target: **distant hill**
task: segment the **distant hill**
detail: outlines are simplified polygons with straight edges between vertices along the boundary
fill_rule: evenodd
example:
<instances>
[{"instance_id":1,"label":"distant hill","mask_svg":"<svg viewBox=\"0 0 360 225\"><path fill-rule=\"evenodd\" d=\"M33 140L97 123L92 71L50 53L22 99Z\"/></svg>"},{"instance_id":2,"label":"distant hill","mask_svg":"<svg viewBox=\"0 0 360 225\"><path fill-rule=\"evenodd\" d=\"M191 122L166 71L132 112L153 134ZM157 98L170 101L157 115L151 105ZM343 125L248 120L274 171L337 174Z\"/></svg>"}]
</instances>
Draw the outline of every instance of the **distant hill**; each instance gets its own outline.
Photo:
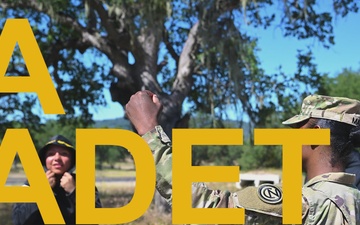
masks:
<instances>
[{"instance_id":1,"label":"distant hill","mask_svg":"<svg viewBox=\"0 0 360 225\"><path fill-rule=\"evenodd\" d=\"M131 124L130 124L129 120L127 120L123 118L115 118L115 119L97 120L96 119L94 127L99 128L119 128L128 130L132 130Z\"/></svg>"}]
</instances>

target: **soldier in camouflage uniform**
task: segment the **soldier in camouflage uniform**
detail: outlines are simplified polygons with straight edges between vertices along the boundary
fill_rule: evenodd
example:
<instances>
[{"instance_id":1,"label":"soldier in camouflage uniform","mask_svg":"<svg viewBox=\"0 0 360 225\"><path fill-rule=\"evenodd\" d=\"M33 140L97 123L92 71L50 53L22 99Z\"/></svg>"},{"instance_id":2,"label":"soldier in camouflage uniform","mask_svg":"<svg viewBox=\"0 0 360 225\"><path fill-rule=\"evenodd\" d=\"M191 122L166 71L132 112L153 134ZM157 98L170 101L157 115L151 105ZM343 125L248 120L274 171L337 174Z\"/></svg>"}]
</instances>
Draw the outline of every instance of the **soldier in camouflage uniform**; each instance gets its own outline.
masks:
<instances>
[{"instance_id":1,"label":"soldier in camouflage uniform","mask_svg":"<svg viewBox=\"0 0 360 225\"><path fill-rule=\"evenodd\" d=\"M306 172L308 180L303 187L303 198L307 207L304 217L303 224L360 224L360 194L355 185L355 174L344 173L349 157L353 149L360 146L360 102L356 100L342 97L333 97L317 95L310 95L304 99L302 106L301 113L283 122L283 124L296 128L326 128L330 129L330 146L303 146L303 170Z\"/></svg>"},{"instance_id":2,"label":"soldier in camouflage uniform","mask_svg":"<svg viewBox=\"0 0 360 225\"><path fill-rule=\"evenodd\" d=\"M303 186L303 224L360 224L359 211L360 192L353 186L354 175L344 173L344 166L348 155L352 148L360 146L360 130L359 126L360 114L360 102L355 100L314 95L304 99L302 110L300 114L283 123L295 128L331 128L331 146L303 146L303 163L304 169L310 180ZM148 91L141 91L132 96L126 107L126 113L138 132L149 145L153 153L155 159L157 174L156 188L171 206L172 202L172 151L171 142L157 122L157 116L161 109L161 104L156 95ZM192 193L193 207L204 208L231 207L245 208L245 224L282 224L281 187L271 186L278 195L278 199L271 203L258 194L264 186L245 188L235 193L219 190L211 190L203 183L194 183Z\"/></svg>"}]
</instances>

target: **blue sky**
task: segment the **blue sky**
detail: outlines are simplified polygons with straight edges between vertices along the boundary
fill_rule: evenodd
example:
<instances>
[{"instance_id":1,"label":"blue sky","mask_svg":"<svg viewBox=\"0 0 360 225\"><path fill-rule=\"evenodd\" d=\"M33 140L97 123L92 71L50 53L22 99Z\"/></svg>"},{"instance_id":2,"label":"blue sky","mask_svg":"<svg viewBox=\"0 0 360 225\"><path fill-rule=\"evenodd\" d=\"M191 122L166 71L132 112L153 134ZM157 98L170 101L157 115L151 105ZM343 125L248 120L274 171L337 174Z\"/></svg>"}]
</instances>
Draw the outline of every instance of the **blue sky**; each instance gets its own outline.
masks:
<instances>
[{"instance_id":1,"label":"blue sky","mask_svg":"<svg viewBox=\"0 0 360 225\"><path fill-rule=\"evenodd\" d=\"M262 66L267 74L275 73L281 64L282 70L287 74L293 74L296 70L296 61L297 49L302 49L306 50L307 45L311 47L315 58L314 62L318 65L318 71L321 73L327 73L333 76L339 73L345 68L350 68L354 70L360 69L360 13L355 14L353 13L344 18L337 18L334 23L335 45L328 49L324 48L319 42L313 39L299 41L295 38L289 37L284 38L280 29L271 27L266 30L260 29L250 31L259 38L258 46L260 50L258 54ZM99 107L94 114L94 119L99 120L116 118L124 116L124 112L120 104L112 102L110 97L109 90L104 91L108 103L108 107Z\"/></svg>"},{"instance_id":2,"label":"blue sky","mask_svg":"<svg viewBox=\"0 0 360 225\"><path fill-rule=\"evenodd\" d=\"M268 73L275 72L279 65L282 65L283 70L290 73L296 71L296 56L298 48L306 49L306 46L310 45L315 57L315 62L318 66L319 72L335 75L342 71L343 68L351 68L355 70L360 69L360 47L359 43L360 37L360 13L356 14L350 14L345 18L337 18L334 23L335 45L328 49L324 48L319 41L312 39L301 41L291 37L284 38L279 28L264 30L259 29L255 32L259 38L259 45L261 49L259 56L263 67Z\"/></svg>"}]
</instances>

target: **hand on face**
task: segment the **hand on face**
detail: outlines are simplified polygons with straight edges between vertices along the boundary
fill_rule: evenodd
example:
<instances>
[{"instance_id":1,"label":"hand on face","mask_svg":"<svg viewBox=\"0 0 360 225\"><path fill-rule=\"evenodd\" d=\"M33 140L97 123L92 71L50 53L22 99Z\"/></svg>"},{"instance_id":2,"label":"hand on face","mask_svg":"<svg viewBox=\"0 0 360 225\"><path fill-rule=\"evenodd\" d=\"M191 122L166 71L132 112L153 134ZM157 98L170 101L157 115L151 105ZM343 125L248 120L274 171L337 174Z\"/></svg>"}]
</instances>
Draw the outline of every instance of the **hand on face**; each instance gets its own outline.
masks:
<instances>
[{"instance_id":1,"label":"hand on face","mask_svg":"<svg viewBox=\"0 0 360 225\"><path fill-rule=\"evenodd\" d=\"M158 124L157 118L161 110L162 106L159 100L156 95L149 91L140 91L132 95L128 103L126 104L125 108L127 116L137 131L140 136L151 130Z\"/></svg>"},{"instance_id":2,"label":"hand on face","mask_svg":"<svg viewBox=\"0 0 360 225\"><path fill-rule=\"evenodd\" d=\"M50 170L47 170L46 172L46 176L48 180L51 187L52 188L54 188L56 184L56 178L55 173Z\"/></svg>"}]
</instances>

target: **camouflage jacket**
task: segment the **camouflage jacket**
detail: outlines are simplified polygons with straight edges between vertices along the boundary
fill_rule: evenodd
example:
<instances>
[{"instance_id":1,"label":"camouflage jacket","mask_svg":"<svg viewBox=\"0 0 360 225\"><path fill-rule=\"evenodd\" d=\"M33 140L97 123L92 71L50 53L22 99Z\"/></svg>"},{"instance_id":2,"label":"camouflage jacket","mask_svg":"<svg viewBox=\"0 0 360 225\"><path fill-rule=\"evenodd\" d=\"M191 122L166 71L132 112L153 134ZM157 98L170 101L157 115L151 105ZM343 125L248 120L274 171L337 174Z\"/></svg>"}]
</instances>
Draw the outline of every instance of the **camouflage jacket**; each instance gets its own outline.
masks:
<instances>
[{"instance_id":1,"label":"camouflage jacket","mask_svg":"<svg viewBox=\"0 0 360 225\"><path fill-rule=\"evenodd\" d=\"M303 224L352 224L360 224L359 211L360 193L352 184L355 178L354 175L343 173L330 173L319 176L312 179L305 184L303 188ZM231 208L245 208L245 224L267 224L271 225L282 224L282 206L281 202L274 204L268 204L260 199L257 193L259 188L257 187L250 187L242 189L234 193L225 190L211 190L203 183L194 183L192 187L192 206L195 208L222 208L226 207ZM157 175L156 188L162 196L171 206L172 202L172 149L171 142L160 126L156 126L155 129L143 135L143 138L148 144L153 153L156 165L156 171Z\"/></svg>"},{"instance_id":2,"label":"camouflage jacket","mask_svg":"<svg viewBox=\"0 0 360 225\"><path fill-rule=\"evenodd\" d=\"M197 208L245 208L245 224L267 224L271 225L282 224L281 211L282 213L281 203L277 204L267 204L260 201L256 195L255 187L247 188L235 193L230 193L229 191L217 190L211 190L203 183L194 183L192 187L192 207ZM171 141L159 125L155 129L142 136L143 138L148 144L153 153L156 165L156 188L164 199L171 205L172 203L172 152ZM243 207L241 203L243 201L248 202L252 201L250 205L255 207L248 208Z\"/></svg>"},{"instance_id":3,"label":"camouflage jacket","mask_svg":"<svg viewBox=\"0 0 360 225\"><path fill-rule=\"evenodd\" d=\"M355 176L356 175L344 173L327 173L315 177L310 180L304 185L302 193L303 193L303 198L308 206L306 211L304 224L335 224L350 225L360 224L360 191L354 186Z\"/></svg>"}]
</instances>

